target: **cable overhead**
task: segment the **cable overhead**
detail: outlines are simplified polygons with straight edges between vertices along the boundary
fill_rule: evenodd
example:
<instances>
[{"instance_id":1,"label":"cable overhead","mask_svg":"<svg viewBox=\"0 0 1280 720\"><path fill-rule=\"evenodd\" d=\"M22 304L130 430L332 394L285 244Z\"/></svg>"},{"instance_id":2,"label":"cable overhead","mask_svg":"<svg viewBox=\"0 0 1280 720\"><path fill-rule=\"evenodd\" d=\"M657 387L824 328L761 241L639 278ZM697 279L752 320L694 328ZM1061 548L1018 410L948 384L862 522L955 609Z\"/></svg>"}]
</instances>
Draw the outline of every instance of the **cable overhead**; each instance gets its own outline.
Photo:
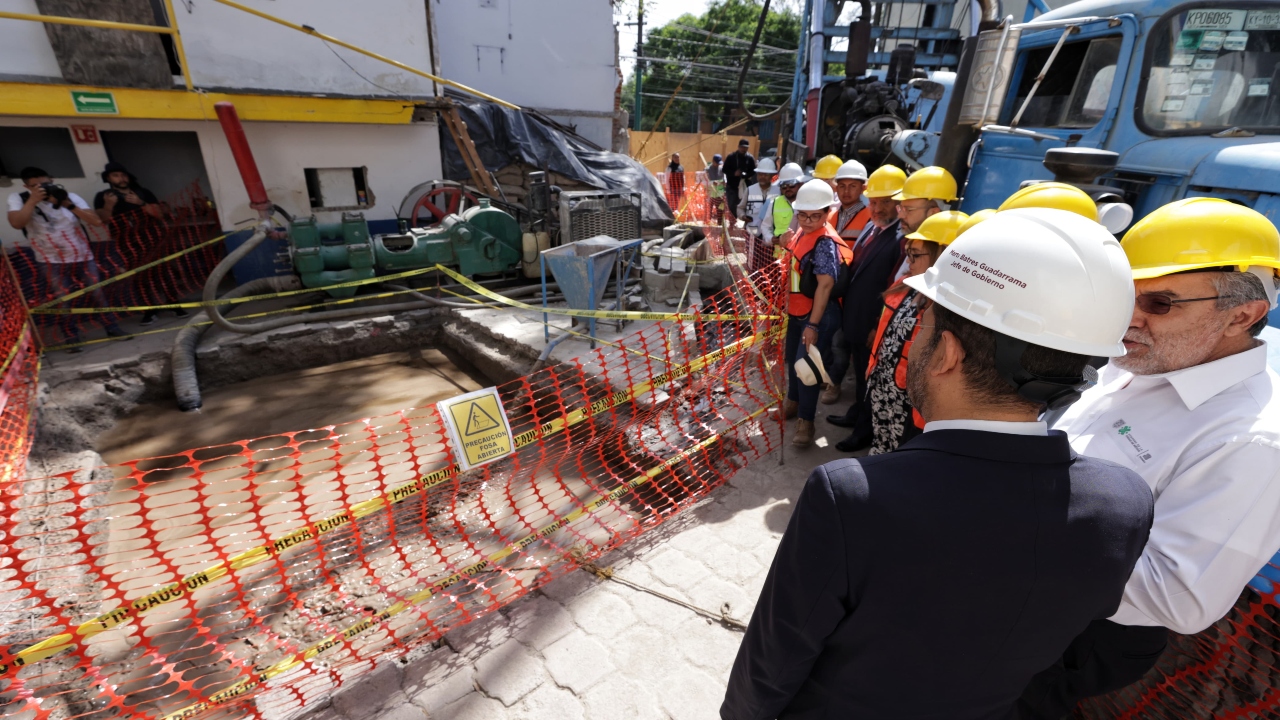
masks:
<instances>
[{"instance_id":1,"label":"cable overhead","mask_svg":"<svg viewBox=\"0 0 1280 720\"><path fill-rule=\"evenodd\" d=\"M760 16L746 58L743 63L738 79L736 91L739 108L750 119L760 121L770 119L783 113L790 106L790 97L773 110L763 114L755 114L747 107L744 95L744 86L754 53L758 45L769 12L770 0L764 0Z\"/></svg>"}]
</instances>

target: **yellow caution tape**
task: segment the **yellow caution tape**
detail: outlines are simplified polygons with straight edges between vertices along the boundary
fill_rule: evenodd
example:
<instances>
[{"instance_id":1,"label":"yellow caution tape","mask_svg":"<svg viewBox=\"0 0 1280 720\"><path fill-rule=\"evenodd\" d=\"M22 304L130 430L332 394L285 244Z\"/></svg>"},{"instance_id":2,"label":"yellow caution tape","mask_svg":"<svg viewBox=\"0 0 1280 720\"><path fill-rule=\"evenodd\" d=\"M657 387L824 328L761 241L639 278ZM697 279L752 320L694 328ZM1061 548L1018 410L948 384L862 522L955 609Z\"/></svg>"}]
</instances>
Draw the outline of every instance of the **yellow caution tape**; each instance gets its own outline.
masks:
<instances>
[{"instance_id":1,"label":"yellow caution tape","mask_svg":"<svg viewBox=\"0 0 1280 720\"><path fill-rule=\"evenodd\" d=\"M110 307L33 309L31 313L53 315L82 314L120 313L183 308L188 309L196 309L211 306L233 305L257 301L380 283L412 277L435 271L434 267L410 270L391 275L350 281L319 287L290 290L251 296L218 299L207 302L191 302L173 303L149 306L130 306ZM347 301L356 301L367 299L367 297L347 298Z\"/></svg>"},{"instance_id":2,"label":"yellow caution tape","mask_svg":"<svg viewBox=\"0 0 1280 720\"><path fill-rule=\"evenodd\" d=\"M140 616L161 605L178 599L234 570L239 570L266 561L292 547L332 532L354 520L408 499L442 483L460 472L459 466L454 463L412 481L392 488L379 496L352 506L332 516L315 522L272 540L269 545L255 547L158 589L121 607L106 612L82 624L73 632L56 635L34 644L14 654L13 667L20 667L47 658L71 648L78 642ZM783 328L774 328L766 332L750 336L597 401L514 437L515 449L529 445L581 423L600 413L634 400L660 386L702 370L711 364L743 351L761 341L780 335ZM10 668L0 664L0 674Z\"/></svg>"},{"instance_id":3,"label":"yellow caution tape","mask_svg":"<svg viewBox=\"0 0 1280 720\"><path fill-rule=\"evenodd\" d=\"M143 265L129 270L63 296L51 300L33 308L31 312L42 311L53 305L60 304L137 274L146 270L217 242L225 239L229 234L223 234Z\"/></svg>"},{"instance_id":4,"label":"yellow caution tape","mask_svg":"<svg viewBox=\"0 0 1280 720\"><path fill-rule=\"evenodd\" d=\"M583 310L534 306L508 298L481 286L452 270L437 264L436 268L457 282L467 287L478 294L512 307L533 312L583 318L631 320L668 321L761 321L782 319L780 315L754 315L683 313L665 313L651 312Z\"/></svg>"},{"instance_id":5,"label":"yellow caution tape","mask_svg":"<svg viewBox=\"0 0 1280 720\"><path fill-rule=\"evenodd\" d=\"M741 419L722 432L711 436L678 453L607 493L580 505L562 517L540 528L479 561L454 573L431 582L423 589L377 613L323 639L302 651L282 660L253 677L243 679L212 695L209 700L196 703L165 716L160 720L182 720L241 696L250 690L332 648L342 644L402 613L423 604L463 579L474 577L540 539L548 537L586 515L594 512L653 479L696 452L706 449L720 440L724 435L755 419L771 406L766 406Z\"/></svg>"},{"instance_id":6,"label":"yellow caution tape","mask_svg":"<svg viewBox=\"0 0 1280 720\"><path fill-rule=\"evenodd\" d=\"M28 334L30 329L29 325L25 322L17 340L10 349L4 361L0 366L0 377L5 374L13 361L17 356L18 352L29 340Z\"/></svg>"}]
</instances>

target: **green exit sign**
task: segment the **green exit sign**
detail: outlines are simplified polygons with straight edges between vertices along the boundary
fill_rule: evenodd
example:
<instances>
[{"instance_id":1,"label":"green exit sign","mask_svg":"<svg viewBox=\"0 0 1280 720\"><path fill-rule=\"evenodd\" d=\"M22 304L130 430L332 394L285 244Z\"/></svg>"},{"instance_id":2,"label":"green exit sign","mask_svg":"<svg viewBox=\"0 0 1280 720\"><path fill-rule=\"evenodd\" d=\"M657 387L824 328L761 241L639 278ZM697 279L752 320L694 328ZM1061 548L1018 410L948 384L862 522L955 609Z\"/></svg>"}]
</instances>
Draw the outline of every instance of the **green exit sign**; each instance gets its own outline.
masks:
<instances>
[{"instance_id":1,"label":"green exit sign","mask_svg":"<svg viewBox=\"0 0 1280 720\"><path fill-rule=\"evenodd\" d=\"M106 92L71 91L71 96L76 114L119 114L118 108L113 93Z\"/></svg>"}]
</instances>

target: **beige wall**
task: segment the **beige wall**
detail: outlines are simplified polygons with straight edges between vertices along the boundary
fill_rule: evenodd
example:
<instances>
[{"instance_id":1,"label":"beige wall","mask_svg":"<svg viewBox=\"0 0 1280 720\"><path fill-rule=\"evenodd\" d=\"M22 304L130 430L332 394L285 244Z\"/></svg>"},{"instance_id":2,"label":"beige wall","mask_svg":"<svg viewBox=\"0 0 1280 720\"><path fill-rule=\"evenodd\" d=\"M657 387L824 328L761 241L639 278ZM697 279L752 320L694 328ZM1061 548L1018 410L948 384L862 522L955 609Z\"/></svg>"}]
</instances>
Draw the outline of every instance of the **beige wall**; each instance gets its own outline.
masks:
<instances>
[{"instance_id":1,"label":"beige wall","mask_svg":"<svg viewBox=\"0 0 1280 720\"><path fill-rule=\"evenodd\" d=\"M715 153L726 157L737 149L738 142L745 137L750 143L749 151L759 159L759 138L737 135L666 132L630 131L630 155L639 160L653 173L664 172L669 162L670 153L677 152L681 153L681 162L687 172L702 171Z\"/></svg>"}]
</instances>

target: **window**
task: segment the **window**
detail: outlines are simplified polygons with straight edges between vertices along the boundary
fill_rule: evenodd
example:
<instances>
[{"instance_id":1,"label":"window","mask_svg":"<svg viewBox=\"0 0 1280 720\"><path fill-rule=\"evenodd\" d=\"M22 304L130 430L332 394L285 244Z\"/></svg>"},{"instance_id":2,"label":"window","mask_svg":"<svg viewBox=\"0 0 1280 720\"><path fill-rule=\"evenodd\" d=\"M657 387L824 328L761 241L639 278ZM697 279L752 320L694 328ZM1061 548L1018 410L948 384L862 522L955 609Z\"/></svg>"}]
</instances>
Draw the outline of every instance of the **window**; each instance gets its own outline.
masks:
<instances>
[{"instance_id":1,"label":"window","mask_svg":"<svg viewBox=\"0 0 1280 720\"><path fill-rule=\"evenodd\" d=\"M24 167L33 166L43 169L56 179L67 178L81 178L85 176L69 130L64 127L14 127L0 126L0 175L16 178Z\"/></svg>"},{"instance_id":2,"label":"window","mask_svg":"<svg viewBox=\"0 0 1280 720\"><path fill-rule=\"evenodd\" d=\"M1148 69L1140 109L1140 125L1154 134L1208 134L1236 126L1263 132L1280 132L1280 102L1277 98L1280 81L1280 8L1249 10L1216 5L1186 10L1166 16L1153 29L1147 61Z\"/></svg>"},{"instance_id":3,"label":"window","mask_svg":"<svg viewBox=\"0 0 1280 720\"><path fill-rule=\"evenodd\" d=\"M367 167L355 168L305 168L304 173L312 210L329 211L362 210L374 206L374 198L369 189Z\"/></svg>"},{"instance_id":4,"label":"window","mask_svg":"<svg viewBox=\"0 0 1280 720\"><path fill-rule=\"evenodd\" d=\"M1088 128L1096 124L1105 113L1115 76L1116 65L1122 44L1120 36L1064 43L1022 115L1020 125L1039 127ZM1054 47L1048 46L1027 51L1025 63L1014 104L1006 110L1011 119L1026 101Z\"/></svg>"}]
</instances>

